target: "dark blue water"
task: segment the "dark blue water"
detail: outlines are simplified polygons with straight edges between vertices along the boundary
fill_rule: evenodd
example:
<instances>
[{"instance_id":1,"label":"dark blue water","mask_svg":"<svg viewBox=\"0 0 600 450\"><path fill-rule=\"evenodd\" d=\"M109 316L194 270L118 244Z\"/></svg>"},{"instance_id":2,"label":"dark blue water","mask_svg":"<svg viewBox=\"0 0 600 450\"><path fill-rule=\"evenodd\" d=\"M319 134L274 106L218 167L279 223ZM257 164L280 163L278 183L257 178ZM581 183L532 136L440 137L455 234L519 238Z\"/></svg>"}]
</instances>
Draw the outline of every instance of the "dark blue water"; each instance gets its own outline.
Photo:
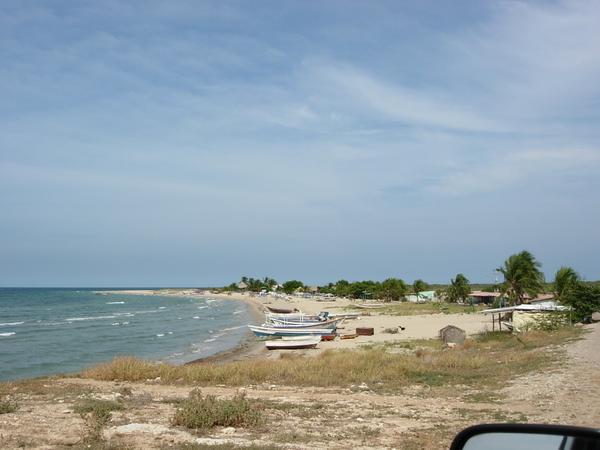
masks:
<instances>
[{"instance_id":1,"label":"dark blue water","mask_svg":"<svg viewBox=\"0 0 600 450\"><path fill-rule=\"evenodd\" d=\"M208 356L235 347L247 336L246 324L250 322L248 309L245 303L229 300L184 297L127 295L119 293L100 295L91 290L73 289L14 289L0 288L0 381L77 371L120 355L129 355L175 363L181 363Z\"/></svg>"}]
</instances>

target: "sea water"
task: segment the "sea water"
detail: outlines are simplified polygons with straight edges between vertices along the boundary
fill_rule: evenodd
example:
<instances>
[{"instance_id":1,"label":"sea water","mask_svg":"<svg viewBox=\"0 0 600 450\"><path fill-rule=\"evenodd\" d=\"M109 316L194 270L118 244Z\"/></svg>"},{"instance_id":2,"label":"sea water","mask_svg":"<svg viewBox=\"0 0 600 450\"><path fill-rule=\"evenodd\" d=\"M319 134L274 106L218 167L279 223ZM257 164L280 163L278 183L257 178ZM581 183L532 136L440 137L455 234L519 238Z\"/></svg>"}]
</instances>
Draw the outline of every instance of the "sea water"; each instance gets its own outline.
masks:
<instances>
[{"instance_id":1,"label":"sea water","mask_svg":"<svg viewBox=\"0 0 600 450\"><path fill-rule=\"evenodd\" d=\"M250 322L248 306L241 302L207 297L186 297L143 295L132 295L116 292L105 294L89 289L22 289L0 288L0 380L10 380L78 371L121 355L127 355L179 364L218 353L236 347L248 334L246 325Z\"/></svg>"}]
</instances>

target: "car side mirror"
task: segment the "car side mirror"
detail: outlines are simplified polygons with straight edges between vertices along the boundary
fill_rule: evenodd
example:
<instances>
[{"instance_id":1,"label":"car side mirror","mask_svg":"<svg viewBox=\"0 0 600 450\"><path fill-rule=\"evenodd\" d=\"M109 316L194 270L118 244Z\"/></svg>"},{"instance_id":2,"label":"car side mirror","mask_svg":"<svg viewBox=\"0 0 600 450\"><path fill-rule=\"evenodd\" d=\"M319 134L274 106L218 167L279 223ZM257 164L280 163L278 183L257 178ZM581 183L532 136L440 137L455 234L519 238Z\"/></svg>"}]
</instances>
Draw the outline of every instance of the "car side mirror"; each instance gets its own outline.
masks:
<instances>
[{"instance_id":1,"label":"car side mirror","mask_svg":"<svg viewBox=\"0 0 600 450\"><path fill-rule=\"evenodd\" d=\"M581 427L554 425L505 424L474 425L462 431L456 436L451 445L450 450L600 450L600 430Z\"/></svg>"}]
</instances>

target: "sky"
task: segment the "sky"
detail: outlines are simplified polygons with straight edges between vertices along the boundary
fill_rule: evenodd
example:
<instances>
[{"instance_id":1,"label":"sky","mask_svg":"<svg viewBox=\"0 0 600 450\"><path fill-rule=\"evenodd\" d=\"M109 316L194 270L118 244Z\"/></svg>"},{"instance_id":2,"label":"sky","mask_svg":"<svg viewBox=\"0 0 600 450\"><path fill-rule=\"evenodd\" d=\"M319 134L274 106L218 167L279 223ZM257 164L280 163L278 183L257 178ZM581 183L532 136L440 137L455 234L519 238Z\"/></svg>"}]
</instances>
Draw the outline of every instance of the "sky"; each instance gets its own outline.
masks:
<instances>
[{"instance_id":1,"label":"sky","mask_svg":"<svg viewBox=\"0 0 600 450\"><path fill-rule=\"evenodd\" d=\"M0 3L0 286L211 286L227 284L243 276L300 279L308 283L395 277L445 283L461 271L473 282L494 282L497 269L510 254L529 249L540 262L548 280L561 265L573 266L585 279L600 280L600 2L593 1L306 1L42 1L6 0Z\"/></svg>"}]
</instances>

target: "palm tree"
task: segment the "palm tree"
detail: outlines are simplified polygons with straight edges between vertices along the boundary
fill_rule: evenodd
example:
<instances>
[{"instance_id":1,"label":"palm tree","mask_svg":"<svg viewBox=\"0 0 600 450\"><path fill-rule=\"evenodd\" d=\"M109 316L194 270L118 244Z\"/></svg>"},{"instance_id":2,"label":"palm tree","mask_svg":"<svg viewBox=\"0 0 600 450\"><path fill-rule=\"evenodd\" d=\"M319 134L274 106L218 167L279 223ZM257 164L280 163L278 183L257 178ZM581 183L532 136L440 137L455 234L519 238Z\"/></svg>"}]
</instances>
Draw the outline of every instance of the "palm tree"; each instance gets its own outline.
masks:
<instances>
[{"instance_id":1,"label":"palm tree","mask_svg":"<svg viewBox=\"0 0 600 450\"><path fill-rule=\"evenodd\" d=\"M465 302L471 293L471 289L469 284L469 280L461 273L458 273L455 278L451 280L451 283L447 291L447 297L449 302L457 302L460 300Z\"/></svg>"},{"instance_id":2,"label":"palm tree","mask_svg":"<svg viewBox=\"0 0 600 450\"><path fill-rule=\"evenodd\" d=\"M497 269L504 277L504 282L502 286L502 293L508 296L511 304L522 304L526 294L534 297L542 291L543 287L544 278L543 274L540 270L541 265L529 251L523 251L519 253L512 255L504 262L503 266Z\"/></svg>"},{"instance_id":3,"label":"palm tree","mask_svg":"<svg viewBox=\"0 0 600 450\"><path fill-rule=\"evenodd\" d=\"M555 275L554 288L555 295L558 300L562 300L566 293L576 285L576 283L580 281L580 276L575 270L570 267L563 266L557 271Z\"/></svg>"}]
</instances>

